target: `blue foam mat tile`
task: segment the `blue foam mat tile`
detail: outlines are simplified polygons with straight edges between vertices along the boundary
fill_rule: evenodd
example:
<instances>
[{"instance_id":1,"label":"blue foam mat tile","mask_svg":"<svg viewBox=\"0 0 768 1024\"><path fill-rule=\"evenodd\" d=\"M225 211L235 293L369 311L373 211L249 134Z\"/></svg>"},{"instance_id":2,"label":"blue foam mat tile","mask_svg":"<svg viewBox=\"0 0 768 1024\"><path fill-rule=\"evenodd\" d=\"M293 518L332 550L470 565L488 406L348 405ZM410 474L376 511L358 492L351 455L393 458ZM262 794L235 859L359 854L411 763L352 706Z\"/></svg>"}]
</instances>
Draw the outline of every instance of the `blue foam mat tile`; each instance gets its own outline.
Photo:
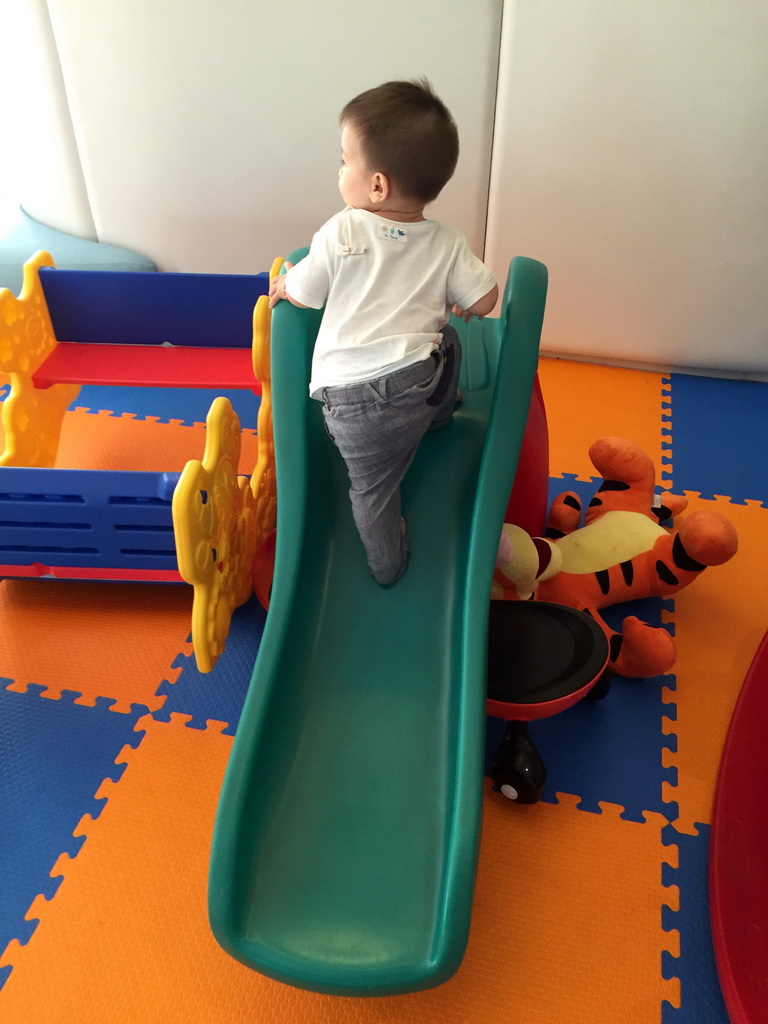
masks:
<instances>
[{"instance_id":1,"label":"blue foam mat tile","mask_svg":"<svg viewBox=\"0 0 768 1024\"><path fill-rule=\"evenodd\" d=\"M248 602L236 610L232 618L229 636L224 650L212 672L205 674L199 672L193 656L179 655L173 665L182 669L175 683L163 682L156 693L167 698L161 709L152 716L160 721L169 721L172 713L176 712L191 716L187 727L205 729L208 720L227 723L224 735L234 735L251 678L267 614L256 598L252 597Z\"/></svg>"},{"instance_id":2,"label":"blue foam mat tile","mask_svg":"<svg viewBox=\"0 0 768 1024\"><path fill-rule=\"evenodd\" d=\"M84 408L93 413L105 410L116 416L129 414L138 419L157 418L160 423L179 421L185 425L204 422L210 407L215 398L222 395L229 399L244 429L256 429L260 397L249 391L230 389L147 388L110 386L83 386L78 396L69 408Z\"/></svg>"},{"instance_id":3,"label":"blue foam mat tile","mask_svg":"<svg viewBox=\"0 0 768 1024\"><path fill-rule=\"evenodd\" d=\"M768 505L768 464L763 455L764 439L768 432L768 384L750 381L718 379L680 374L672 374L672 444L673 484L675 492L690 491L699 493L706 499L718 494L730 498L735 504L742 504L747 500L756 500Z\"/></svg>"},{"instance_id":4,"label":"blue foam mat tile","mask_svg":"<svg viewBox=\"0 0 768 1024\"><path fill-rule=\"evenodd\" d=\"M541 800L557 804L557 792L565 792L580 796L579 810L599 812L601 802L614 803L624 808L621 817L643 824L643 811L657 811L670 818L670 804L662 801L662 783L676 784L676 770L662 766L662 749L671 738L662 735L662 717L668 717L669 705L662 703L662 693L669 677L640 680L625 680L616 676L606 699L595 702L584 701L558 716L532 722L528 730L544 761L547 777ZM484 772L488 774L491 759L505 732L506 721L487 717Z\"/></svg>"},{"instance_id":5,"label":"blue foam mat tile","mask_svg":"<svg viewBox=\"0 0 768 1024\"><path fill-rule=\"evenodd\" d=\"M114 761L125 745L138 746L144 733L134 731L138 719L147 713L147 707L134 705L128 715L110 711L112 700L98 699L93 707L73 703L79 694L65 691L58 700L43 698L45 687L30 685L23 694L9 691L7 678L0 690L0 830L0 877L3 881L0 903L0 950L14 938L26 944L37 924L23 918L37 895L53 898L61 881L49 874L61 853L75 857L86 839L72 834L85 813L97 818L106 801L93 796L106 778L118 781L125 768Z\"/></svg>"},{"instance_id":6,"label":"blue foam mat tile","mask_svg":"<svg viewBox=\"0 0 768 1024\"><path fill-rule=\"evenodd\" d=\"M666 814L667 805L662 802L662 783L671 781L670 770L662 766L662 748L666 739L662 734L662 720L667 714L668 706L661 701L667 677L628 680L615 676L607 697L597 702L583 701L558 716L531 722L530 733L546 765L547 777L542 800L557 803L556 792L567 792L581 797L580 809L599 811L599 802L610 802L624 807L622 818L642 823L644 810Z\"/></svg>"},{"instance_id":7,"label":"blue foam mat tile","mask_svg":"<svg viewBox=\"0 0 768 1024\"><path fill-rule=\"evenodd\" d=\"M720 988L711 937L707 892L707 870L710 830L708 826L698 825L699 835L693 836L679 834L670 824L662 832L662 841L667 845L676 845L678 849L678 868L662 865L662 880L665 885L679 887L679 910L662 907L662 923L665 930L678 930L680 938L680 958L676 958L667 952L663 952L662 967L664 978L678 978L680 982L680 1007L676 1008L665 1002L662 1011L662 1024L730 1024Z\"/></svg>"},{"instance_id":8,"label":"blue foam mat tile","mask_svg":"<svg viewBox=\"0 0 768 1024\"><path fill-rule=\"evenodd\" d=\"M550 477L550 498L553 493L557 493L561 491L575 489L579 486L583 486L584 482L577 479L577 475L570 473L564 473L560 476L556 476Z\"/></svg>"}]
</instances>

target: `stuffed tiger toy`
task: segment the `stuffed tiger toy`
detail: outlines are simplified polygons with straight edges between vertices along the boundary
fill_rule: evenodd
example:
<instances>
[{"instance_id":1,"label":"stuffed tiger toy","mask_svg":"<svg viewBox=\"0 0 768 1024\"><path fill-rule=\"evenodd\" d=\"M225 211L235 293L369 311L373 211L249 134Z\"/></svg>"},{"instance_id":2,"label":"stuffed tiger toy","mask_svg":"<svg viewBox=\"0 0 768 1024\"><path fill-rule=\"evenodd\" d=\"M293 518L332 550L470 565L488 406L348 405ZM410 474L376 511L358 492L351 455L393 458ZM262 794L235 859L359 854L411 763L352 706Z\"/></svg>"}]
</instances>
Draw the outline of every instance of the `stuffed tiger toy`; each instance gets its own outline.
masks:
<instances>
[{"instance_id":1,"label":"stuffed tiger toy","mask_svg":"<svg viewBox=\"0 0 768 1024\"><path fill-rule=\"evenodd\" d=\"M638 446L622 438L607 437L596 440L588 453L603 482L585 512L584 526L580 526L582 509L580 498L573 492L562 493L553 501L544 538L532 538L515 526L505 523L494 580L494 597L506 599L536 599L581 609L594 617L609 638L610 651L609 669L625 677L649 677L670 671L676 657L673 638L664 627L653 627L632 615L624 620L621 634L611 629L598 612L607 606L646 597L673 595L691 583L706 567L723 564L735 555L739 543L733 525L716 511L694 511L671 529L660 524L680 514L687 506L687 498L664 493L662 507L654 507L655 469L652 459Z\"/></svg>"}]
</instances>

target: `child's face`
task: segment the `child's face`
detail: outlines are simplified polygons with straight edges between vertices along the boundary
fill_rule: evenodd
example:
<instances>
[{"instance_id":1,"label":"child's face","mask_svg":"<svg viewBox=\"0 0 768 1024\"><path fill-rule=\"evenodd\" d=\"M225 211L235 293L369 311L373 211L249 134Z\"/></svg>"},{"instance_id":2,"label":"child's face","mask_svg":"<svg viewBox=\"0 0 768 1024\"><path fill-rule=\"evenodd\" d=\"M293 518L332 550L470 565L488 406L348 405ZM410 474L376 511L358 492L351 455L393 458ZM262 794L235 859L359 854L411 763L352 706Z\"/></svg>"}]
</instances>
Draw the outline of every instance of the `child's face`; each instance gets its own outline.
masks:
<instances>
[{"instance_id":1,"label":"child's face","mask_svg":"<svg viewBox=\"0 0 768 1024\"><path fill-rule=\"evenodd\" d=\"M372 194L375 188L375 174L367 167L362 152L358 132L352 125L346 124L342 128L341 140L342 156L342 165L339 172L339 189L344 202L352 208L374 210L375 206Z\"/></svg>"}]
</instances>

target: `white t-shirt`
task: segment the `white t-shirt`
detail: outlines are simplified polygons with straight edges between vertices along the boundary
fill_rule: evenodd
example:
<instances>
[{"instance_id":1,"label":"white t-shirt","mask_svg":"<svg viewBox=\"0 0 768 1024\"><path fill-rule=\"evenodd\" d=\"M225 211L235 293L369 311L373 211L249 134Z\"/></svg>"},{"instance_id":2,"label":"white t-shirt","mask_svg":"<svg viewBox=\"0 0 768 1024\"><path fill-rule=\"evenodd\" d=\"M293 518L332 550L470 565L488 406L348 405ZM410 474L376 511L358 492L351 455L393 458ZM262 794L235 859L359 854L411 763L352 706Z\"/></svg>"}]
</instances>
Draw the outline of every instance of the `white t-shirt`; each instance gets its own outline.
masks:
<instances>
[{"instance_id":1,"label":"white t-shirt","mask_svg":"<svg viewBox=\"0 0 768 1024\"><path fill-rule=\"evenodd\" d=\"M429 219L413 223L394 222L370 212L347 207L328 221L313 237L309 254L287 272L286 287L291 297L307 307L326 307L314 348L310 394L319 388L373 380L427 358L436 347L453 305L468 308L494 288L494 276L472 252L465 237L457 230Z\"/></svg>"}]
</instances>

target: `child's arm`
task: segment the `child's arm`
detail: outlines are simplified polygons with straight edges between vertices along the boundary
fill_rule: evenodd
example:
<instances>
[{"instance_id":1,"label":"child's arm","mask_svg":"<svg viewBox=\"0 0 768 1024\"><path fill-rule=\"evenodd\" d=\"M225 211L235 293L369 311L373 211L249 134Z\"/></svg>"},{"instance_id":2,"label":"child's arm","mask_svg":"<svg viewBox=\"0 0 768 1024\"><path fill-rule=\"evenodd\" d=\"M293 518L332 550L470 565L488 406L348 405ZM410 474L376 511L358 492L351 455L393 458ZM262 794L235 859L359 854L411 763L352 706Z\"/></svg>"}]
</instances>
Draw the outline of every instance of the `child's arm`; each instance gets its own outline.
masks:
<instances>
[{"instance_id":1,"label":"child's arm","mask_svg":"<svg viewBox=\"0 0 768 1024\"><path fill-rule=\"evenodd\" d=\"M455 315L468 323L473 316L482 317L490 313L493 309L498 299L498 286L494 285L492 289L469 307L465 310L455 304L452 311Z\"/></svg>"},{"instance_id":2,"label":"child's arm","mask_svg":"<svg viewBox=\"0 0 768 1024\"><path fill-rule=\"evenodd\" d=\"M282 299L286 299L292 304L300 308L309 308L300 303L289 295L286 289L286 274L280 274L271 279L269 291L269 308L273 308L275 304ZM285 260L284 266L286 271L292 268L293 264Z\"/></svg>"}]
</instances>

